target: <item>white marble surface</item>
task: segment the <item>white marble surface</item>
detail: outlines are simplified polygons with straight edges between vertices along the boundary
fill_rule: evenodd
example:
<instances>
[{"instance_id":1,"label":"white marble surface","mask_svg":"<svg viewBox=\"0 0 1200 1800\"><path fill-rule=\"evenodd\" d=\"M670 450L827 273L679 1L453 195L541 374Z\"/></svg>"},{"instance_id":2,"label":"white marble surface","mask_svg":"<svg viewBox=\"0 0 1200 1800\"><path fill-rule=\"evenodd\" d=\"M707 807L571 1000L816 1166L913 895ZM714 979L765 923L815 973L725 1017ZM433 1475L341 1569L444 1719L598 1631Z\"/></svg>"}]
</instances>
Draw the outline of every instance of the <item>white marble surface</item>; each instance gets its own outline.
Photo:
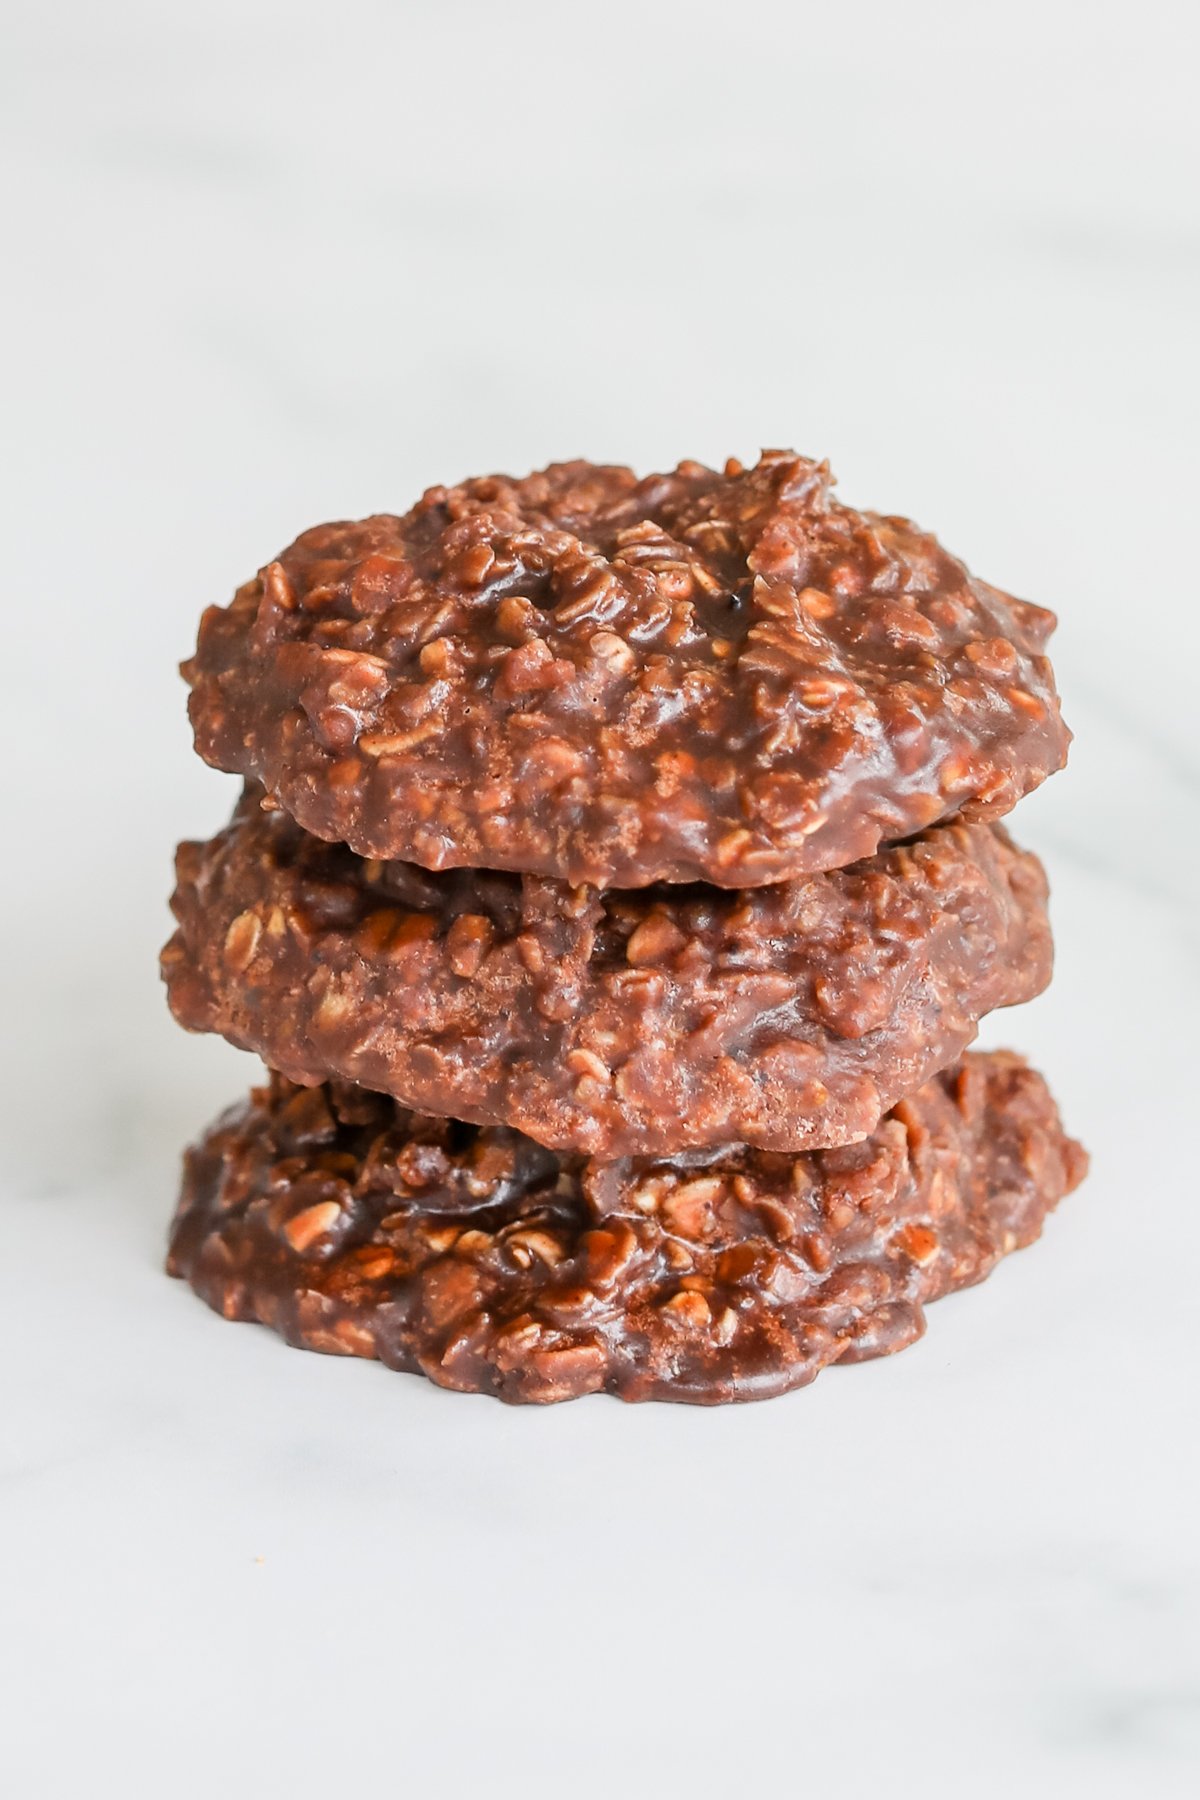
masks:
<instances>
[{"instance_id":1,"label":"white marble surface","mask_svg":"<svg viewBox=\"0 0 1200 1800\"><path fill-rule=\"evenodd\" d=\"M0 63L5 228L4 587L3 1165L0 1210L0 1787L15 1800L101 1795L687 1796L787 1793L1162 1798L1200 1791L1196 1078L1200 607L1196 573L1200 283L1194 7L1156 4L863 5L441 4L9 4ZM543 1412L507 1410L357 1364L294 1354L265 1332L223 1324L160 1271L181 1143L251 1078L250 1060L170 1026L154 975L173 840L217 825L232 787L191 757L174 661L189 650L196 615L312 519L406 503L426 481L579 453L652 465L782 442L830 455L850 499L914 513L994 580L1060 608L1057 662L1077 743L1069 771L1021 809L1016 828L1050 863L1061 959L1052 992L986 1031L1035 1055L1094 1155L1094 1174L1032 1251L934 1312L922 1346L764 1406L710 1413L593 1401Z\"/></svg>"}]
</instances>

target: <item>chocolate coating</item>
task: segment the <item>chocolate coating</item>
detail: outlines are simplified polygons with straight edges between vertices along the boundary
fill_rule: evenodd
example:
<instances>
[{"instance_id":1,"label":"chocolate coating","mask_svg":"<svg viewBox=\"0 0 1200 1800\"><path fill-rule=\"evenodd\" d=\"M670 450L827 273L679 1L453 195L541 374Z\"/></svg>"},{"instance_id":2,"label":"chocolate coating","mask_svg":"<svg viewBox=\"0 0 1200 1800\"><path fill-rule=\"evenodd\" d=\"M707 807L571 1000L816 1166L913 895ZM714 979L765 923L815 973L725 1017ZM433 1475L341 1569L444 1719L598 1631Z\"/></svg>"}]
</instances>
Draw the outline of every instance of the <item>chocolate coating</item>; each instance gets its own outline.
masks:
<instances>
[{"instance_id":1,"label":"chocolate coating","mask_svg":"<svg viewBox=\"0 0 1200 1800\"><path fill-rule=\"evenodd\" d=\"M208 843L180 846L173 906L180 927L162 955L172 1010L187 1028L219 1031L299 1083L342 1077L413 1107L479 1123L508 1123L547 1145L611 1159L741 1141L783 1151L829 1146L866 1137L891 1104L963 1053L985 1011L1031 998L1048 983L1052 958L1043 868L995 826L949 824L846 869L736 894L706 886L594 892L539 877L457 871L435 875L406 864L369 863L305 833L283 813L263 813L258 788L246 793L229 827Z\"/></svg>"},{"instance_id":2,"label":"chocolate coating","mask_svg":"<svg viewBox=\"0 0 1200 1800\"><path fill-rule=\"evenodd\" d=\"M381 1098L343 1085L303 1090L279 1078L230 1111L187 1153L182 1196L172 1231L169 1266L228 1319L260 1319L299 1347L376 1358L449 1387L544 1403L604 1389L628 1400L665 1399L705 1403L762 1398L808 1383L826 1364L887 1354L921 1335L925 1302L984 1277L1002 1255L1036 1238L1046 1214L1084 1175L1086 1156L1062 1129L1043 1080L1013 1055L972 1056L900 1103L864 1144L789 1158L740 1147L672 1160L601 1163L559 1156L504 1128L476 1129L407 1114Z\"/></svg>"},{"instance_id":3,"label":"chocolate coating","mask_svg":"<svg viewBox=\"0 0 1200 1800\"><path fill-rule=\"evenodd\" d=\"M825 465L773 451L749 472L732 461L721 475L694 463L639 481L630 470L571 461L518 481L496 475L430 491L406 514L313 528L222 607L205 612L195 657L185 665L197 749L210 763L262 781L275 800L310 832L376 859L524 871L602 887L699 880L741 888L843 866L948 817L999 816L1064 761L1068 741L1043 648L1055 619L986 585L909 522L836 504Z\"/></svg>"}]
</instances>

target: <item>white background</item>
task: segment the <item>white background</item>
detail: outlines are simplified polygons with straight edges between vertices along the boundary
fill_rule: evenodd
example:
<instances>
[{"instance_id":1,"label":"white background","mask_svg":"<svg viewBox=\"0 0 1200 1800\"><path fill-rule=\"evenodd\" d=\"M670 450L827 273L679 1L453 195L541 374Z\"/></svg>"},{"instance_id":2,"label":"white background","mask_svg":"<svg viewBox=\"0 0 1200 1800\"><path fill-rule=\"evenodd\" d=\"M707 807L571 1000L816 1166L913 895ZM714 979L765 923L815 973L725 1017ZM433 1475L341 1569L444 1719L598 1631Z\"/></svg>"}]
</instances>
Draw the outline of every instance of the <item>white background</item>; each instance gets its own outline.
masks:
<instances>
[{"instance_id":1,"label":"white background","mask_svg":"<svg viewBox=\"0 0 1200 1800\"><path fill-rule=\"evenodd\" d=\"M432 0L427 4L5 0L0 65L4 195L3 748L3 1170L0 1209L0 1786L15 1800L101 1795L711 1796L775 1794L1165 1797L1200 1789L1196 1111L1200 326L1196 8L1187 4L802 4ZM250 1059L172 1028L155 977L173 842L222 823L234 788L191 756L178 676L199 616L311 521L407 505L427 483L578 454L657 466L754 453L765 443L829 456L850 501L914 514L991 580L1060 610L1056 660L1076 743L1069 770L1020 808L1016 833L1046 857L1055 888L1060 973L1046 998L985 1028L1043 1065L1095 1167L1036 1248L934 1312L920 1347L760 1407L507 1409L357 1363L295 1354L264 1331L224 1324L160 1270L181 1145L252 1079Z\"/></svg>"}]
</instances>

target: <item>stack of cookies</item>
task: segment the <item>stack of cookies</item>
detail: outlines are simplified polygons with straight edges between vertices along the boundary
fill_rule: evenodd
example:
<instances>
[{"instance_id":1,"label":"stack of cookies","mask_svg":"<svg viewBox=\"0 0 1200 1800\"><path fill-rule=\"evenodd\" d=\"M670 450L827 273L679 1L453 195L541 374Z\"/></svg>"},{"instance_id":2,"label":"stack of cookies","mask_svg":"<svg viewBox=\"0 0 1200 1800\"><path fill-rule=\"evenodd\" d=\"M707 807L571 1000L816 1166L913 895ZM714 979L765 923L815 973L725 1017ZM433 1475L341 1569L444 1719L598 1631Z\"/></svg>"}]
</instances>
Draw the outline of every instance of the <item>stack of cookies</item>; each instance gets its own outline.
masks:
<instances>
[{"instance_id":1,"label":"stack of cookies","mask_svg":"<svg viewBox=\"0 0 1200 1800\"><path fill-rule=\"evenodd\" d=\"M1044 650L1053 615L986 586L912 523L836 503L826 466L779 451L717 472L695 463L640 480L627 468L576 463L429 490L407 514L314 528L204 621L186 677L198 752L247 783L230 825L210 842L181 845L164 972L176 1018L262 1055L271 1077L189 1149L168 1265L226 1317L263 1320L298 1346L380 1359L450 1387L540 1403L593 1391L707 1403L772 1395L807 1382L826 1364L886 1354L922 1334L925 1302L984 1277L1004 1253L1029 1242L1086 1166L1039 1076L1011 1053L964 1055L985 1012L1036 996L1052 971L1044 871L995 821L1064 761L1068 742Z\"/></svg>"}]
</instances>

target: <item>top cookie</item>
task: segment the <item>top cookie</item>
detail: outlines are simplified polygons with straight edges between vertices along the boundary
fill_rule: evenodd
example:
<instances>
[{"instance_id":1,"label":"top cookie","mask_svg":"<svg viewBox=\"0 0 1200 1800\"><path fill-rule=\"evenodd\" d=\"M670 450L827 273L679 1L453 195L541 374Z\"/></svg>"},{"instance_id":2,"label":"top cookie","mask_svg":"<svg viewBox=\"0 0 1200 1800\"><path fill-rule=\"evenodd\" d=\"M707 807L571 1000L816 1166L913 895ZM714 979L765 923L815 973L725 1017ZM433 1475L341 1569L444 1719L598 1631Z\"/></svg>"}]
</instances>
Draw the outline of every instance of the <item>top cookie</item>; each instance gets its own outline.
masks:
<instances>
[{"instance_id":1,"label":"top cookie","mask_svg":"<svg viewBox=\"0 0 1200 1800\"><path fill-rule=\"evenodd\" d=\"M201 625L196 655L184 665L197 748L210 764L262 781L272 799L311 832L371 858L525 871L603 887L698 880L744 888L845 865L950 816L999 816L1064 762L1068 742L1044 649L1054 615L989 587L907 520L853 510L831 499L828 467L785 452L767 452L752 470L730 460L722 474L692 462L639 481L630 469L571 461L519 480L496 476L430 489L408 513L312 528Z\"/></svg>"}]
</instances>

